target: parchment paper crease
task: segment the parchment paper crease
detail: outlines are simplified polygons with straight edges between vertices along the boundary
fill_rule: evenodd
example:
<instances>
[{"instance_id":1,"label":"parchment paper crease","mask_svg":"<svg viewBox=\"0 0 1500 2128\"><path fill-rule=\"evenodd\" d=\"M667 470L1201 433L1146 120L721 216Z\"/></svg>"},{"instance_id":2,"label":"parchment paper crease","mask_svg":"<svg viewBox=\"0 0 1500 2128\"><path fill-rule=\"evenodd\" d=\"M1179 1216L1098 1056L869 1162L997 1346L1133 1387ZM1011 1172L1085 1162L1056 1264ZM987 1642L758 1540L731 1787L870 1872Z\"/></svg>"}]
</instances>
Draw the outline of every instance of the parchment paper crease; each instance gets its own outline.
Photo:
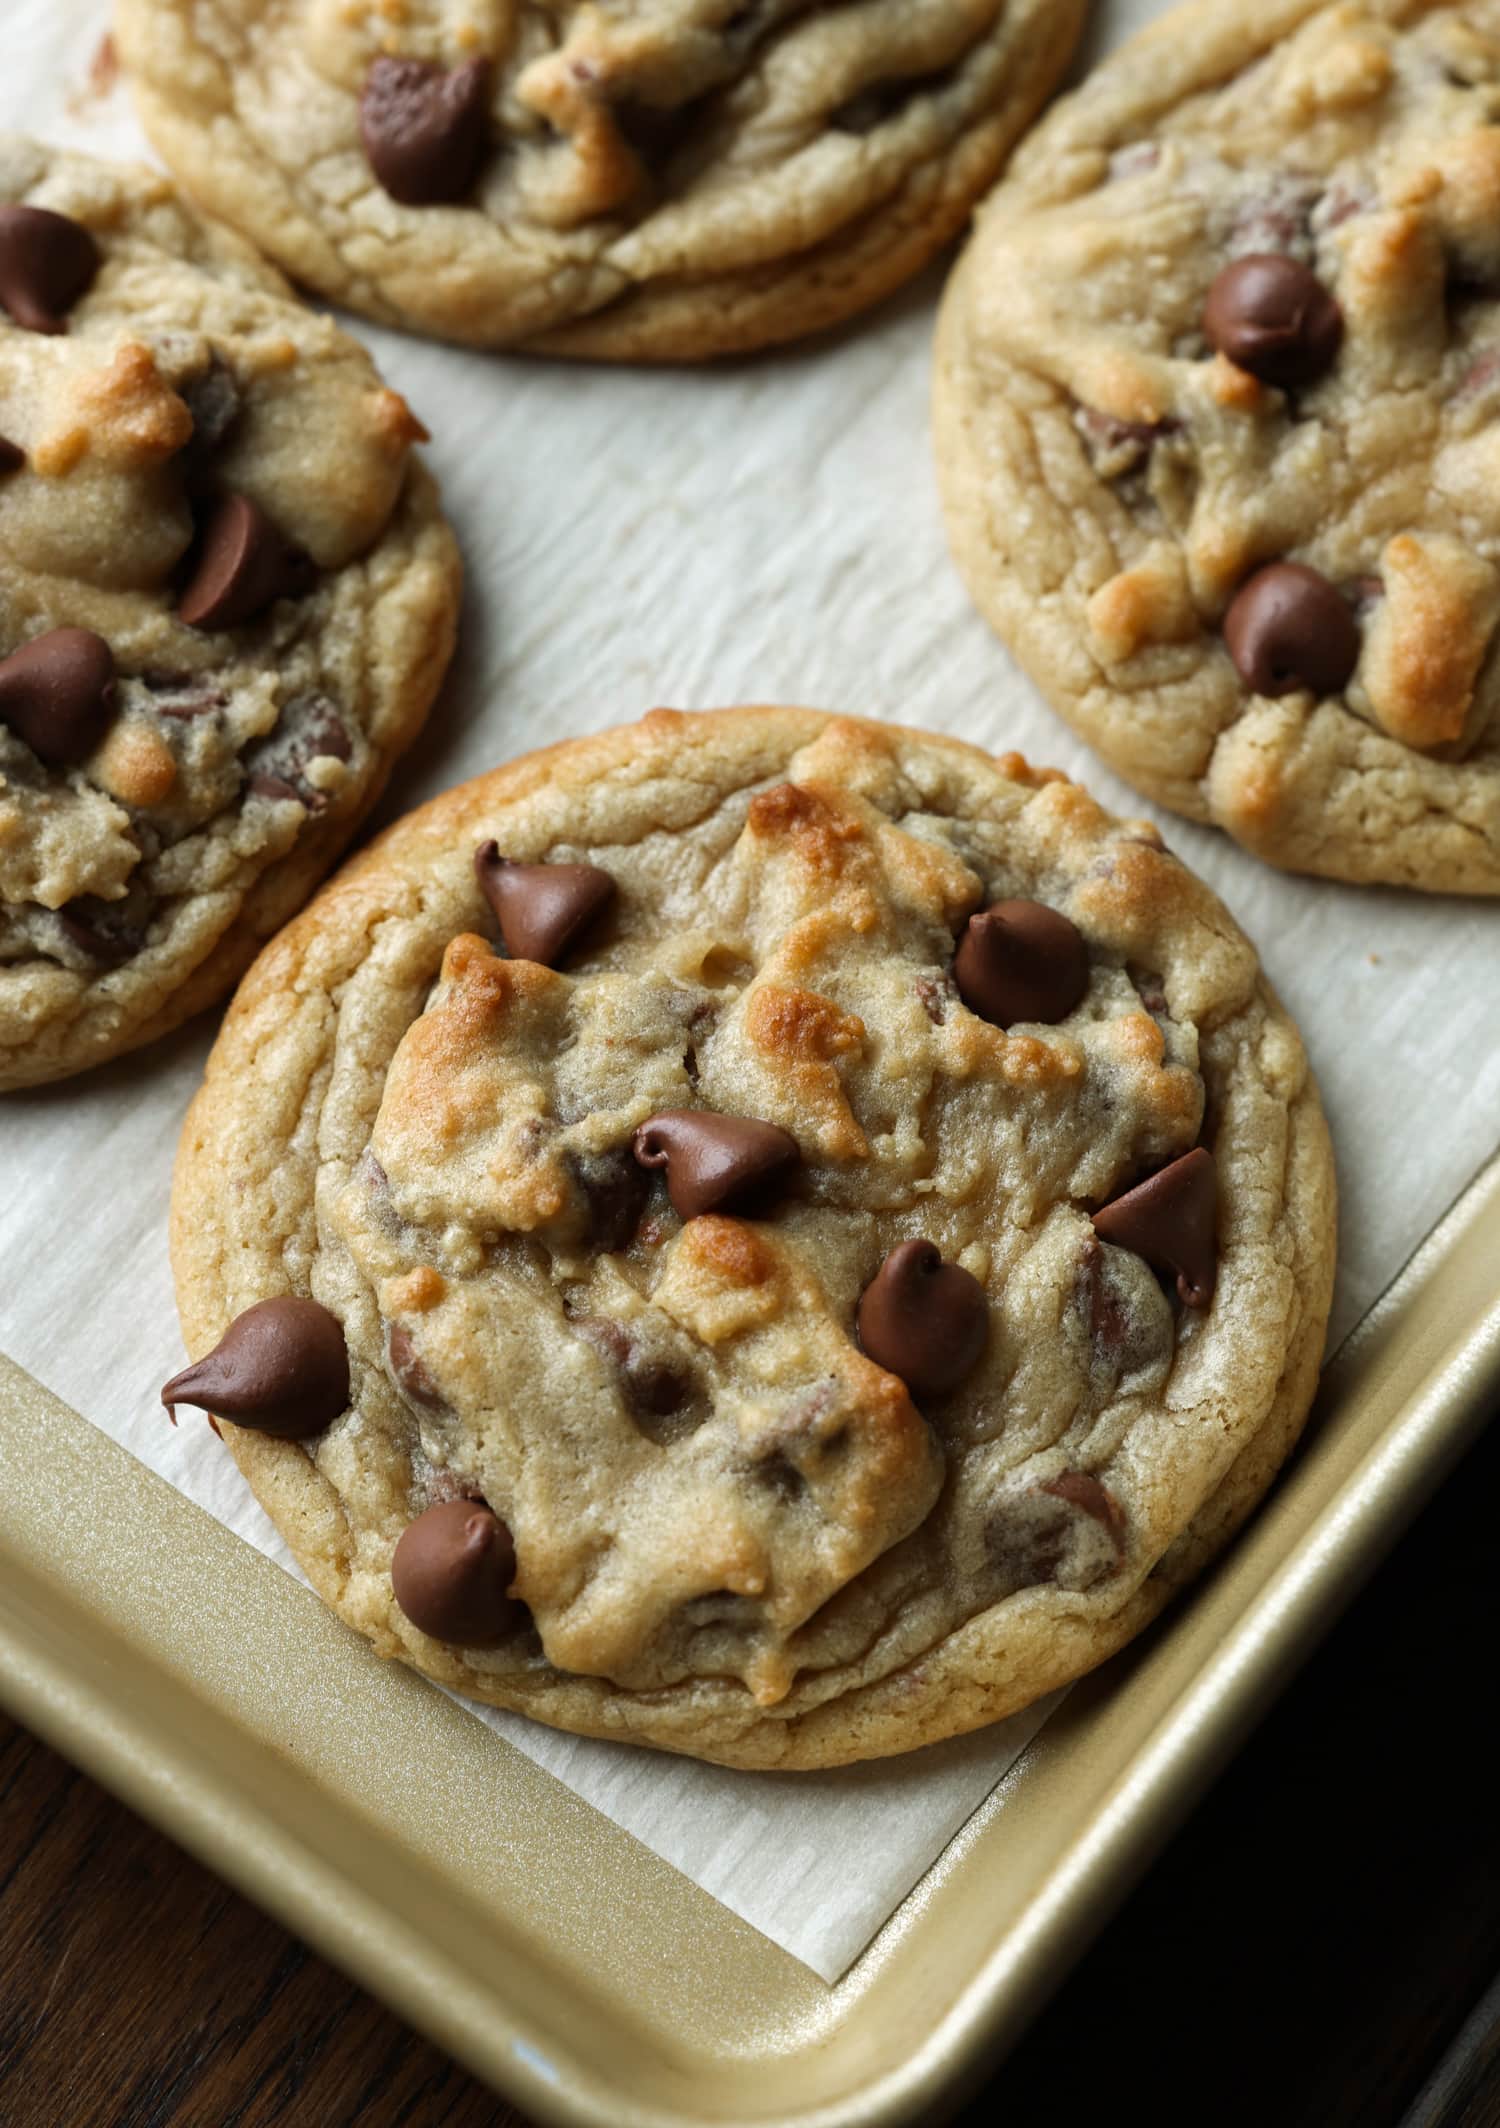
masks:
<instances>
[{"instance_id":1,"label":"parchment paper crease","mask_svg":"<svg viewBox=\"0 0 1500 2128\"><path fill-rule=\"evenodd\" d=\"M459 672L388 813L539 742L617 722L653 707L792 700L917 722L1062 766L1128 815L1148 811L1052 718L971 611L944 548L927 436L928 343L939 279L932 274L868 322L817 348L697 373L638 374L486 358L356 326L435 435L429 454L467 551L471 595ZM1210 833L1160 815L1170 844L1213 882L1251 934L1309 1042L1333 1123L1342 1174L1343 1254L1332 1336L1350 1330L1500 1139L1500 908L1285 880ZM284 1549L205 1425L166 1426L155 1391L181 1357L166 1257L166 1214L174 1137L211 1039L203 1025L146 1055L64 1087L0 1101L0 1347L247 1540L286 1563ZM1035 1720L843 1775L785 1777L736 1775L635 1750L560 1737L516 1719L482 1714L499 1732L828 1980L846 1967L1019 1754ZM145 152L123 96L84 87L108 14L102 0L8 0L0 121L108 155ZM1096 48L1160 9L1138 0L1100 10Z\"/></svg>"}]
</instances>

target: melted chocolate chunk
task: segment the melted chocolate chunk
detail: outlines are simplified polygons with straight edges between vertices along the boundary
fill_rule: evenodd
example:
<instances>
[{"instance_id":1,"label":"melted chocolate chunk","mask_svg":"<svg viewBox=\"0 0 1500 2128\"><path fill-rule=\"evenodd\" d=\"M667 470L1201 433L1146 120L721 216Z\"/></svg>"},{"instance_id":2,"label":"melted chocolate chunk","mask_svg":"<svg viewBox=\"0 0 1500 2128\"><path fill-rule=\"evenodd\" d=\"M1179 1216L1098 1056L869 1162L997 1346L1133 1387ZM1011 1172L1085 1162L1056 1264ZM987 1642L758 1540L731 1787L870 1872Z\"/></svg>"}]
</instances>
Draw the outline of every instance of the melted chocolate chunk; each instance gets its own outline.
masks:
<instances>
[{"instance_id":1,"label":"melted chocolate chunk","mask_svg":"<svg viewBox=\"0 0 1500 2128\"><path fill-rule=\"evenodd\" d=\"M857 1313L859 1344L868 1357L904 1382L918 1403L938 1399L954 1390L980 1360L988 1337L988 1302L981 1284L960 1265L945 1263L935 1243L911 1239L892 1249L861 1297Z\"/></svg>"},{"instance_id":2,"label":"melted chocolate chunk","mask_svg":"<svg viewBox=\"0 0 1500 2128\"><path fill-rule=\"evenodd\" d=\"M190 674L150 672L142 676L142 683L152 697L151 706L158 714L180 720L190 720L199 716L213 713L228 706L230 697L226 691L208 679Z\"/></svg>"},{"instance_id":3,"label":"melted chocolate chunk","mask_svg":"<svg viewBox=\"0 0 1500 2128\"><path fill-rule=\"evenodd\" d=\"M193 434L180 457L190 478L201 478L214 454L227 439L242 411L244 395L233 369L216 353L211 354L205 367L177 384L177 392L187 405L193 422Z\"/></svg>"},{"instance_id":4,"label":"melted chocolate chunk","mask_svg":"<svg viewBox=\"0 0 1500 2128\"><path fill-rule=\"evenodd\" d=\"M69 217L48 210L16 204L0 204L0 302L21 328L49 335L65 332L67 314L92 283L101 264L98 249L88 230Z\"/></svg>"},{"instance_id":5,"label":"melted chocolate chunk","mask_svg":"<svg viewBox=\"0 0 1500 2128\"><path fill-rule=\"evenodd\" d=\"M178 604L178 617L190 628L213 631L237 627L259 616L282 597L298 597L310 590L314 571L310 560L286 540L258 504L247 497L230 493L213 504L203 525L186 585Z\"/></svg>"},{"instance_id":6,"label":"melted chocolate chunk","mask_svg":"<svg viewBox=\"0 0 1500 2128\"><path fill-rule=\"evenodd\" d=\"M665 1169L669 1199L681 1218L688 1220L710 1212L739 1207L783 1177L800 1161L798 1142L782 1128L756 1119L721 1115L706 1111L677 1110L657 1113L638 1128L633 1141L634 1156L643 1168Z\"/></svg>"},{"instance_id":7,"label":"melted chocolate chunk","mask_svg":"<svg viewBox=\"0 0 1500 2128\"><path fill-rule=\"evenodd\" d=\"M682 1370L647 1353L622 1324L598 1315L585 1314L570 1318L572 1329L618 1371L624 1400L637 1421L656 1421L678 1417L693 1399L693 1383ZM641 1429L653 1438L674 1437L681 1429L663 1430L648 1423Z\"/></svg>"},{"instance_id":8,"label":"melted chocolate chunk","mask_svg":"<svg viewBox=\"0 0 1500 2128\"><path fill-rule=\"evenodd\" d=\"M1262 568L1248 579L1230 605L1223 626L1224 642L1240 675L1254 694L1271 699L1305 689L1321 697L1339 694L1352 676L1360 655L1360 631L1346 600L1329 580L1303 564L1280 562Z\"/></svg>"},{"instance_id":9,"label":"melted chocolate chunk","mask_svg":"<svg viewBox=\"0 0 1500 2128\"><path fill-rule=\"evenodd\" d=\"M1217 1206L1217 1171L1209 1152L1199 1146L1093 1214L1093 1228L1100 1240L1138 1254L1155 1269L1174 1277L1179 1297L1188 1308L1207 1308L1215 1289L1217 1264L1216 1224Z\"/></svg>"},{"instance_id":10,"label":"melted chocolate chunk","mask_svg":"<svg viewBox=\"0 0 1500 2128\"><path fill-rule=\"evenodd\" d=\"M409 1524L398 1542L391 1563L391 1583L396 1602L409 1620L426 1635L458 1646L481 1647L496 1645L525 1621L525 1610L508 1593L516 1571L516 1551L508 1528L481 1499L460 1498L433 1505Z\"/></svg>"},{"instance_id":11,"label":"melted chocolate chunk","mask_svg":"<svg viewBox=\"0 0 1500 2128\"><path fill-rule=\"evenodd\" d=\"M312 761L324 757L346 762L352 758L353 744L346 725L326 697L312 695L295 697L283 710L276 730L246 753L244 760L249 793L274 800L295 800L313 814L322 813L331 801L328 794L306 779Z\"/></svg>"},{"instance_id":12,"label":"melted chocolate chunk","mask_svg":"<svg viewBox=\"0 0 1500 2128\"><path fill-rule=\"evenodd\" d=\"M56 913L56 921L66 937L76 948L104 967L115 967L125 964L139 953L145 942L143 932L110 904L94 897L84 897L64 905Z\"/></svg>"},{"instance_id":13,"label":"melted chocolate chunk","mask_svg":"<svg viewBox=\"0 0 1500 2128\"><path fill-rule=\"evenodd\" d=\"M1096 1477L1082 1470L1069 1468L1039 1488L1045 1494L1061 1499L1099 1523L1109 1534L1118 1552L1123 1552L1126 1518L1119 1504Z\"/></svg>"},{"instance_id":14,"label":"melted chocolate chunk","mask_svg":"<svg viewBox=\"0 0 1500 2128\"><path fill-rule=\"evenodd\" d=\"M445 1400L417 1351L411 1333L401 1323L390 1326L387 1343L389 1370L398 1387L410 1400L424 1408L437 1409L445 1408Z\"/></svg>"},{"instance_id":15,"label":"melted chocolate chunk","mask_svg":"<svg viewBox=\"0 0 1500 2128\"><path fill-rule=\"evenodd\" d=\"M1097 1238L1088 1238L1080 1269L1083 1302L1087 1311L1091 1343L1106 1361L1116 1361L1129 1340L1130 1321L1117 1291L1103 1276L1103 1251Z\"/></svg>"},{"instance_id":16,"label":"melted chocolate chunk","mask_svg":"<svg viewBox=\"0 0 1500 2128\"><path fill-rule=\"evenodd\" d=\"M1203 330L1209 345L1245 371L1278 388L1311 383L1332 368L1343 338L1343 315L1339 304L1317 276L1295 259L1277 253L1252 253L1235 261L1218 275L1210 290L1203 316Z\"/></svg>"},{"instance_id":17,"label":"melted chocolate chunk","mask_svg":"<svg viewBox=\"0 0 1500 2128\"><path fill-rule=\"evenodd\" d=\"M350 1389L349 1361L342 1327L337 1318L313 1299L283 1296L253 1305L234 1319L215 1348L171 1379L160 1393L170 1414L178 1403L188 1403L248 1429L284 1439L302 1440L322 1432L348 1408Z\"/></svg>"},{"instance_id":18,"label":"melted chocolate chunk","mask_svg":"<svg viewBox=\"0 0 1500 2128\"><path fill-rule=\"evenodd\" d=\"M1180 431L1181 423L1170 416L1154 423L1126 421L1080 402L1074 413L1075 425L1086 443L1100 477L1109 480L1121 478L1142 466L1158 443Z\"/></svg>"},{"instance_id":19,"label":"melted chocolate chunk","mask_svg":"<svg viewBox=\"0 0 1500 2128\"><path fill-rule=\"evenodd\" d=\"M361 135L369 165L384 190L402 205L423 206L461 201L474 187L486 148L492 69L488 59L470 59L450 70L418 60L379 56L369 66L359 105Z\"/></svg>"},{"instance_id":20,"label":"melted chocolate chunk","mask_svg":"<svg viewBox=\"0 0 1500 2128\"><path fill-rule=\"evenodd\" d=\"M613 877L597 866L575 863L522 864L503 857L493 839L480 845L473 858L476 878L499 923L502 940L509 955L553 967L616 896Z\"/></svg>"},{"instance_id":21,"label":"melted chocolate chunk","mask_svg":"<svg viewBox=\"0 0 1500 2128\"><path fill-rule=\"evenodd\" d=\"M986 1529L986 1547L1003 1589L1013 1590L1052 1583L1075 1592L1087 1589L1117 1570L1124 1555L1127 1525L1122 1509L1096 1477L1072 1468L1050 1480L1004 1500Z\"/></svg>"},{"instance_id":22,"label":"melted chocolate chunk","mask_svg":"<svg viewBox=\"0 0 1500 2128\"><path fill-rule=\"evenodd\" d=\"M594 1249L611 1254L626 1248L634 1236L650 1190L649 1179L625 1148L619 1148L606 1153L581 1156L574 1166L588 1202L590 1227L589 1240Z\"/></svg>"},{"instance_id":23,"label":"melted chocolate chunk","mask_svg":"<svg viewBox=\"0 0 1500 2128\"><path fill-rule=\"evenodd\" d=\"M50 768L68 767L84 760L97 746L113 717L116 699L115 664L107 643L89 630L62 627L32 639L0 662L0 719Z\"/></svg>"},{"instance_id":24,"label":"melted chocolate chunk","mask_svg":"<svg viewBox=\"0 0 1500 2128\"><path fill-rule=\"evenodd\" d=\"M0 478L22 468L27 463L24 451L4 435L0 435Z\"/></svg>"},{"instance_id":25,"label":"melted chocolate chunk","mask_svg":"<svg viewBox=\"0 0 1500 2128\"><path fill-rule=\"evenodd\" d=\"M1068 1016L1084 998L1089 982L1088 950L1081 932L1066 916L1044 904L1025 899L1000 902L972 917L962 935L953 968L959 995L971 1011L1003 1029L1019 1023L1056 1024Z\"/></svg>"},{"instance_id":26,"label":"melted chocolate chunk","mask_svg":"<svg viewBox=\"0 0 1500 2128\"><path fill-rule=\"evenodd\" d=\"M929 1020L936 1025L945 1025L948 1008L957 1000L959 993L950 976L923 975L916 979L915 987L917 995Z\"/></svg>"}]
</instances>

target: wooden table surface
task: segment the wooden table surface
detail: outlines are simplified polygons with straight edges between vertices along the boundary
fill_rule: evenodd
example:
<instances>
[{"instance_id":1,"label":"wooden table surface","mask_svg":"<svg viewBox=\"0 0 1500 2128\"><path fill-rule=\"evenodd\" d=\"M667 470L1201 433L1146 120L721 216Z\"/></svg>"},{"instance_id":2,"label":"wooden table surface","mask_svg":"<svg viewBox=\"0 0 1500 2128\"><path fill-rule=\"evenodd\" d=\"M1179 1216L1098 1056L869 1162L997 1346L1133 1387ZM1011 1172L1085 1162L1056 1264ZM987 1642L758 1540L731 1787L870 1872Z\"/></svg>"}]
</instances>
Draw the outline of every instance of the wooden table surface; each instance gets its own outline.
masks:
<instances>
[{"instance_id":1,"label":"wooden table surface","mask_svg":"<svg viewBox=\"0 0 1500 2128\"><path fill-rule=\"evenodd\" d=\"M1068 2128L1109 2121L1132 2090L1166 2128L1500 2128L1500 1822L1491 1736L1500 1512L1500 1428L1446 1487L963 2120ZM0 2124L24 2128L524 2128L521 2117L252 1907L43 1747L0 1717Z\"/></svg>"}]
</instances>

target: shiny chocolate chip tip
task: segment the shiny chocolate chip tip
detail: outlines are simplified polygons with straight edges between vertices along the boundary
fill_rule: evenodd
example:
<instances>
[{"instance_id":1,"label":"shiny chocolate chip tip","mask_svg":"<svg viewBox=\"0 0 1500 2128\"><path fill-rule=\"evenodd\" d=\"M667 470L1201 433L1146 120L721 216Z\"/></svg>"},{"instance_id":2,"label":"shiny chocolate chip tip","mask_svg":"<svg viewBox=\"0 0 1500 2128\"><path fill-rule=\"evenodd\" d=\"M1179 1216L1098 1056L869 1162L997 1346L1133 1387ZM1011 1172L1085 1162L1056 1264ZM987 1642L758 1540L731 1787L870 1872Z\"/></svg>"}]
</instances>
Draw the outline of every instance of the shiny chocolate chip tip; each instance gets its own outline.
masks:
<instances>
[{"instance_id":1,"label":"shiny chocolate chip tip","mask_svg":"<svg viewBox=\"0 0 1500 2128\"><path fill-rule=\"evenodd\" d=\"M673 1110L656 1113L637 1128L633 1141L634 1159L644 1168L665 1170L669 1200L684 1221L739 1205L791 1171L800 1161L800 1149L794 1135L769 1122L707 1111Z\"/></svg>"},{"instance_id":2,"label":"shiny chocolate chip tip","mask_svg":"<svg viewBox=\"0 0 1500 2128\"><path fill-rule=\"evenodd\" d=\"M28 640L0 662L0 725L8 726L47 767L62 768L82 763L99 743L115 714L117 695L115 662L108 644L91 630L62 626Z\"/></svg>"},{"instance_id":3,"label":"shiny chocolate chip tip","mask_svg":"<svg viewBox=\"0 0 1500 2128\"><path fill-rule=\"evenodd\" d=\"M1077 926L1061 912L1035 900L1013 899L997 903L971 916L959 942L952 972L961 998L970 1011L1005 1030L1016 1023L1058 1024L1072 1013L1085 997L1089 981L1088 946Z\"/></svg>"},{"instance_id":4,"label":"shiny chocolate chip tip","mask_svg":"<svg viewBox=\"0 0 1500 2128\"><path fill-rule=\"evenodd\" d=\"M587 863L526 863L505 858L493 838L478 845L473 862L476 881L495 915L508 956L553 966L615 898L617 884L604 869Z\"/></svg>"},{"instance_id":5,"label":"shiny chocolate chip tip","mask_svg":"<svg viewBox=\"0 0 1500 2128\"><path fill-rule=\"evenodd\" d=\"M336 1317L312 1298L281 1296L255 1304L235 1317L214 1349L168 1380L161 1392L162 1403L174 1417L177 1403L190 1404L245 1429L288 1440L304 1440L321 1433L349 1407L350 1373L344 1330Z\"/></svg>"},{"instance_id":6,"label":"shiny chocolate chip tip","mask_svg":"<svg viewBox=\"0 0 1500 2128\"><path fill-rule=\"evenodd\" d=\"M1246 372L1278 388L1310 384L1333 367L1343 339L1344 319L1340 305L1325 284L1302 262L1280 253L1253 253L1242 256L1223 269L1212 284L1203 314L1203 331L1209 345Z\"/></svg>"},{"instance_id":7,"label":"shiny chocolate chip tip","mask_svg":"<svg viewBox=\"0 0 1500 2128\"><path fill-rule=\"evenodd\" d=\"M482 1499L465 1497L432 1505L409 1524L395 1546L390 1572L394 1599L405 1617L425 1635L455 1646L490 1647L510 1633L525 1614L509 1593L518 1562L510 1531Z\"/></svg>"},{"instance_id":8,"label":"shiny chocolate chip tip","mask_svg":"<svg viewBox=\"0 0 1500 2128\"><path fill-rule=\"evenodd\" d=\"M1255 695L1272 700L1304 689L1321 698L1340 695L1355 672L1362 646L1359 625L1347 600L1332 582L1308 565L1282 560L1259 569L1243 584L1228 608L1223 625L1224 643L1242 679Z\"/></svg>"},{"instance_id":9,"label":"shiny chocolate chip tip","mask_svg":"<svg viewBox=\"0 0 1500 2128\"><path fill-rule=\"evenodd\" d=\"M913 1238L892 1248L860 1298L857 1313L858 1342L867 1357L902 1381L919 1404L950 1394L976 1366L988 1341L989 1306L983 1285L960 1265L945 1262L935 1242Z\"/></svg>"},{"instance_id":10,"label":"shiny chocolate chip tip","mask_svg":"<svg viewBox=\"0 0 1500 2128\"><path fill-rule=\"evenodd\" d=\"M1217 1173L1211 1153L1198 1146L1101 1208L1091 1220L1099 1240L1139 1255L1155 1269L1174 1278L1179 1299L1191 1310L1208 1308L1217 1283Z\"/></svg>"}]
</instances>

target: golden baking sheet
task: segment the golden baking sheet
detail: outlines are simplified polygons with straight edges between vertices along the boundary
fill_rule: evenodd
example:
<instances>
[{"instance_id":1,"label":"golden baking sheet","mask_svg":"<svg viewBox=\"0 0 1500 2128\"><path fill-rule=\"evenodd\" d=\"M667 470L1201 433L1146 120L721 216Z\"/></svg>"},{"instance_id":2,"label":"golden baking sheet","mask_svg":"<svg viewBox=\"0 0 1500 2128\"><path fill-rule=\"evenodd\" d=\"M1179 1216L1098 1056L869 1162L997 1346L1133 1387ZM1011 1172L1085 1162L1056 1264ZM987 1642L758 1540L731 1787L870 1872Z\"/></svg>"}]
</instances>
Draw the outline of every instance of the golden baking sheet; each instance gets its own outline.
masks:
<instances>
[{"instance_id":1,"label":"golden baking sheet","mask_svg":"<svg viewBox=\"0 0 1500 2128\"><path fill-rule=\"evenodd\" d=\"M0 1356L0 1696L13 1712L541 2120L618 2128L681 2128L706 2121L832 2128L921 2120L1017 2035L1201 1788L1449 1467L1500 1394L1500 1160L1465 1195L1330 1366L1305 1448L1243 1538L1194 1595L1125 1656L1082 1685L842 1981L831 1988L411 1673L382 1662L288 1577Z\"/></svg>"}]
</instances>

